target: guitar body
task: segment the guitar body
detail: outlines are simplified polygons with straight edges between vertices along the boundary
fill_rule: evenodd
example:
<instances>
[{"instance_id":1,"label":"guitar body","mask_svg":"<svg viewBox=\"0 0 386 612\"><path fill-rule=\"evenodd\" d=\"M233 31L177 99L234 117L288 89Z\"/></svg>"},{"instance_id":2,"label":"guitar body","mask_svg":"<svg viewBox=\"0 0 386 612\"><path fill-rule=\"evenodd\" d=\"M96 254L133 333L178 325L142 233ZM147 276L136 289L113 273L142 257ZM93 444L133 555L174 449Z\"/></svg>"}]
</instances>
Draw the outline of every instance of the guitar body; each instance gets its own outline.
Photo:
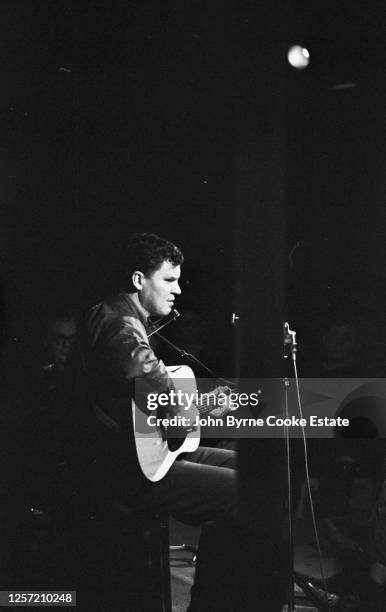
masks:
<instances>
[{"instance_id":1,"label":"guitar body","mask_svg":"<svg viewBox=\"0 0 386 612\"><path fill-rule=\"evenodd\" d=\"M179 455L186 452L193 452L199 446L200 438L200 432L199 427L187 434L185 438L181 438L181 444L177 449L171 450L165 435L165 428L161 427L151 426L146 422L149 415L156 415L156 411L141 411L133 400L132 409L137 457L142 471L146 478L153 482L157 482L163 478ZM166 368L173 381L176 391L180 390L189 394L196 393L196 385L194 373L189 366L171 366ZM187 411L181 406L180 414L194 420L199 413L197 408L193 406Z\"/></svg>"}]
</instances>

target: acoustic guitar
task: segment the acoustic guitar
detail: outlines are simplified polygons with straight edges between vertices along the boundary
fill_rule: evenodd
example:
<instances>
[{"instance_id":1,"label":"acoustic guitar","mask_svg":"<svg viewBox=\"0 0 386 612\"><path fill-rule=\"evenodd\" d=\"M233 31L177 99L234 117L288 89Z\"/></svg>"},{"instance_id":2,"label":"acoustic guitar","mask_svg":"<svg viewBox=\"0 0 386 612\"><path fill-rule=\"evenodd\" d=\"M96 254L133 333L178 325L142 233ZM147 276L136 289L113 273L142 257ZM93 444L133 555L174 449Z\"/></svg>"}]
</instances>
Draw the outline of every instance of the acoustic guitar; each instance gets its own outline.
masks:
<instances>
[{"instance_id":1,"label":"acoustic guitar","mask_svg":"<svg viewBox=\"0 0 386 612\"><path fill-rule=\"evenodd\" d=\"M200 425L183 427L182 436L176 439L176 429L157 423L157 410L141 409L132 399L132 413L134 425L136 451L140 467L146 478L153 482L157 482L165 476L177 457L183 453L196 451L200 442ZM195 401L187 410L185 406L179 404L177 408L180 415L186 418L186 422L192 424L196 422L198 416L208 415L212 410L216 409L216 417L220 417L230 410L227 405L219 407L215 401L216 396L227 387L219 387L209 393L205 393L202 402ZM173 381L176 392L180 390L189 397L197 397L197 389L195 377L191 368L187 366L171 366L166 368Z\"/></svg>"}]
</instances>

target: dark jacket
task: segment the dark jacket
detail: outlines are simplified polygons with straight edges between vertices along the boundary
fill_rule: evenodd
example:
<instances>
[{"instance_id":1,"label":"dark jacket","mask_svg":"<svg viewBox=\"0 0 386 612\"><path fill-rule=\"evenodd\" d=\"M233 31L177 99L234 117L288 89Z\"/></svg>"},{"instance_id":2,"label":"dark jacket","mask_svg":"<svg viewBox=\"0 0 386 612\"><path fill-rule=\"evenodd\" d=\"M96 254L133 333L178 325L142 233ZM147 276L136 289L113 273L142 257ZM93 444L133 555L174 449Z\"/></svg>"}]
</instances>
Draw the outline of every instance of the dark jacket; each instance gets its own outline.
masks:
<instances>
[{"instance_id":1,"label":"dark jacket","mask_svg":"<svg viewBox=\"0 0 386 612\"><path fill-rule=\"evenodd\" d=\"M85 335L85 360L93 406L94 415L99 425L99 450L103 449L104 457L99 451L99 461L115 470L115 476L124 469L130 472L128 476L130 480L139 469L134 448L134 443L131 400L134 396L134 379L139 377L146 382L148 389L154 392L165 392L173 388L173 384L162 361L158 360L149 344L147 333L149 327L146 314L142 308L136 304L130 295L123 292L114 297L93 307L86 316Z\"/></svg>"}]
</instances>

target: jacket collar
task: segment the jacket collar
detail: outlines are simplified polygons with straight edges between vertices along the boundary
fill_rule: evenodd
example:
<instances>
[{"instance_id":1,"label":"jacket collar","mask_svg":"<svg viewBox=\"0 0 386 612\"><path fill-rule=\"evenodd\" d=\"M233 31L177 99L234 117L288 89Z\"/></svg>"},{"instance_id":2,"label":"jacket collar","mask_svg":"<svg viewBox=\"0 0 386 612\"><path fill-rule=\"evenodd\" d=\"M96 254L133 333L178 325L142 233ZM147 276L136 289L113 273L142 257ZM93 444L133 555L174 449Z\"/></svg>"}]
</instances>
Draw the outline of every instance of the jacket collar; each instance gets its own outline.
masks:
<instances>
[{"instance_id":1,"label":"jacket collar","mask_svg":"<svg viewBox=\"0 0 386 612\"><path fill-rule=\"evenodd\" d=\"M146 328L150 326L151 324L149 320L149 316L143 307L134 300L132 295L123 291L120 295L121 295L122 299L127 303L134 312L134 313L144 326Z\"/></svg>"}]
</instances>

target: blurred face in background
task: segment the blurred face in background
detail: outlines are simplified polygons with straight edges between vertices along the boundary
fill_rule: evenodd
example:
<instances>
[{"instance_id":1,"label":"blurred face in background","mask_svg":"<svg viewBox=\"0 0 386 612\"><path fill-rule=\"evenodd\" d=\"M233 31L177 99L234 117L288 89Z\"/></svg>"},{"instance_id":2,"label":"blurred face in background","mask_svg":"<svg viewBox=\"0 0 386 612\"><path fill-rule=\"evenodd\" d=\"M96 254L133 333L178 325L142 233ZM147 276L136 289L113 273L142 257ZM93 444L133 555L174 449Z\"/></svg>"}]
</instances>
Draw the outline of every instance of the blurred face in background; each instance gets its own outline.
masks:
<instances>
[{"instance_id":1,"label":"blurred face in background","mask_svg":"<svg viewBox=\"0 0 386 612\"><path fill-rule=\"evenodd\" d=\"M330 328L323 340L325 346L327 357L327 361L334 363L345 364L349 365L357 358L360 347L360 345L353 327L350 323L344 323L339 325L335 325Z\"/></svg>"},{"instance_id":2,"label":"blurred face in background","mask_svg":"<svg viewBox=\"0 0 386 612\"><path fill-rule=\"evenodd\" d=\"M48 360L53 362L57 365L64 366L71 356L77 336L77 326L75 320L71 319L64 319L58 318L52 322L45 343L46 351Z\"/></svg>"}]
</instances>

